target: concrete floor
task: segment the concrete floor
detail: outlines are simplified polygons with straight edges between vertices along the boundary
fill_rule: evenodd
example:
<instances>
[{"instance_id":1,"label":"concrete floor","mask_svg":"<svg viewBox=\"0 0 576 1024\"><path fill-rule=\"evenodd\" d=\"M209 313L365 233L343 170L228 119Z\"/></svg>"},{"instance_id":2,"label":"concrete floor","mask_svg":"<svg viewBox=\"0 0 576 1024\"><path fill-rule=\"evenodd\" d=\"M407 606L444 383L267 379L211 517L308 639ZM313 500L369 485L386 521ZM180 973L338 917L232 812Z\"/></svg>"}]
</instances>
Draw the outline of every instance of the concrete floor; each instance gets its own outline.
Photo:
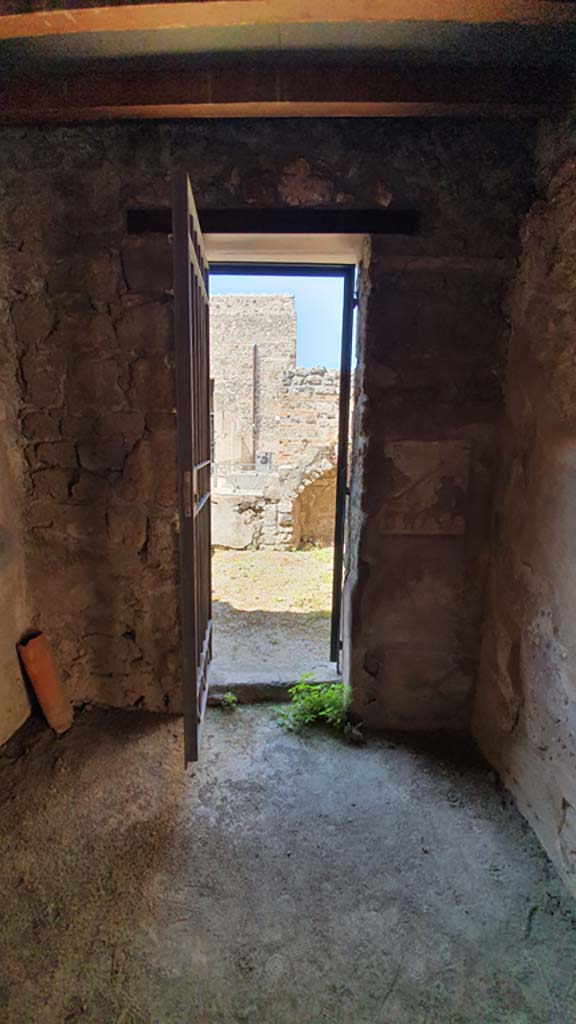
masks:
<instances>
[{"instance_id":1,"label":"concrete floor","mask_svg":"<svg viewBox=\"0 0 576 1024\"><path fill-rule=\"evenodd\" d=\"M275 724L269 706L209 712L201 767L185 775L181 767L181 720L131 713L85 712L65 738L32 731L23 747L13 742L0 757L0 891L3 897L0 936L0 1001L2 1024L471 1024L572 1024L576 1018L576 911L530 831L499 789L491 773L466 750L445 739L434 745L372 738L366 747L351 746L324 732L288 735Z\"/></svg>"}]
</instances>

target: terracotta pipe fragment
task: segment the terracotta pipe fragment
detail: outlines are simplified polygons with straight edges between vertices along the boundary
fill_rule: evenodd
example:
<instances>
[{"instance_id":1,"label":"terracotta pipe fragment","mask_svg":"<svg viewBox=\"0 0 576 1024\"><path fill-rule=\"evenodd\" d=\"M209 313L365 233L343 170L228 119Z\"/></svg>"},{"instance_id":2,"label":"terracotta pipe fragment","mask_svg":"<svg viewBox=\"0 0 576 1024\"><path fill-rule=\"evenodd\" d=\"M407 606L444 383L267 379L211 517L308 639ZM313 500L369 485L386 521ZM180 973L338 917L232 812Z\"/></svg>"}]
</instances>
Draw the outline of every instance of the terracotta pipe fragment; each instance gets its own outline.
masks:
<instances>
[{"instance_id":1,"label":"terracotta pipe fragment","mask_svg":"<svg viewBox=\"0 0 576 1024\"><path fill-rule=\"evenodd\" d=\"M43 632L27 635L18 643L17 648L23 665L49 726L58 734L64 733L70 728L73 718L72 706L61 680L48 639Z\"/></svg>"}]
</instances>

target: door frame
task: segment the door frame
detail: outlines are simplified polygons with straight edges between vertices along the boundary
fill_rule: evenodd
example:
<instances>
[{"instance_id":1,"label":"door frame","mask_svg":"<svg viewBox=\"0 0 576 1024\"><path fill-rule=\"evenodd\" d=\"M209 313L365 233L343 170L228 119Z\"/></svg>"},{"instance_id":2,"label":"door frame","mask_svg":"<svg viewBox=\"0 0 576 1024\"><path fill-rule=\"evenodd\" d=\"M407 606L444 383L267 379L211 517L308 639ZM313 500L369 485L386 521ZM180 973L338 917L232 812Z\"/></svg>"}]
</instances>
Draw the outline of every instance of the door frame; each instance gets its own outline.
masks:
<instances>
[{"instance_id":1,"label":"door frame","mask_svg":"<svg viewBox=\"0 0 576 1024\"><path fill-rule=\"evenodd\" d=\"M338 401L338 426L333 568L332 581L331 622L329 649L330 660L341 670L343 589L345 576L345 540L348 515L350 415L352 366L357 263L334 263L248 262L244 261L228 262L214 260L209 265L209 272L233 276L267 276L324 277L343 278L343 300Z\"/></svg>"}]
</instances>

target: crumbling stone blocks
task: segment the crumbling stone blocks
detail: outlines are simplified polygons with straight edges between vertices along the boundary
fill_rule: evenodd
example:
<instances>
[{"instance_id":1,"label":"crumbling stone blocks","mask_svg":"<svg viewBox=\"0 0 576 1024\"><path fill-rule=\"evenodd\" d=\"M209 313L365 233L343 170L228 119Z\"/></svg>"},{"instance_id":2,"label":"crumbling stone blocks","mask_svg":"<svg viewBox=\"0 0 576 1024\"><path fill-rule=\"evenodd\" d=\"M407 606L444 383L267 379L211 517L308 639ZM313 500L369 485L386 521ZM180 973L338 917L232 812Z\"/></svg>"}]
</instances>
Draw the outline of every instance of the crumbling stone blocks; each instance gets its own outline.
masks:
<instances>
[{"instance_id":1,"label":"crumbling stone blocks","mask_svg":"<svg viewBox=\"0 0 576 1024\"><path fill-rule=\"evenodd\" d=\"M76 468L78 464L78 460L75 446L72 443L64 441L50 441L48 442L43 442L31 447L34 454L34 458L31 464L42 464L54 467L62 467L66 469L72 469Z\"/></svg>"},{"instance_id":2,"label":"crumbling stone blocks","mask_svg":"<svg viewBox=\"0 0 576 1024\"><path fill-rule=\"evenodd\" d=\"M31 412L23 416L22 421L22 432L24 437L32 441L49 441L58 439L60 436L60 429L59 414L53 415L48 412Z\"/></svg>"},{"instance_id":3,"label":"crumbling stone blocks","mask_svg":"<svg viewBox=\"0 0 576 1024\"><path fill-rule=\"evenodd\" d=\"M59 410L54 412L54 416L58 416L60 429L62 436L68 439L72 439L76 442L81 443L88 443L92 442L97 431L96 425L97 421L97 417L95 411L81 413L74 415L70 414L65 410Z\"/></svg>"},{"instance_id":4,"label":"crumbling stone blocks","mask_svg":"<svg viewBox=\"0 0 576 1024\"><path fill-rule=\"evenodd\" d=\"M139 552L144 548L147 538L147 519L145 511L138 507L109 504L106 518L108 539L112 545L126 547L135 551Z\"/></svg>"},{"instance_id":5,"label":"crumbling stone blocks","mask_svg":"<svg viewBox=\"0 0 576 1024\"><path fill-rule=\"evenodd\" d=\"M175 497L177 493L175 433L169 432L159 432L146 439L141 439L127 457L122 476L116 487L116 493L123 501L144 503L167 508L171 510L175 509Z\"/></svg>"},{"instance_id":6,"label":"crumbling stone blocks","mask_svg":"<svg viewBox=\"0 0 576 1024\"><path fill-rule=\"evenodd\" d=\"M91 311L80 315L66 315L60 317L45 346L52 352L59 350L67 354L78 353L90 355L94 358L99 358L101 353L115 347L115 334L113 322L107 314Z\"/></svg>"},{"instance_id":7,"label":"crumbling stone blocks","mask_svg":"<svg viewBox=\"0 0 576 1024\"><path fill-rule=\"evenodd\" d=\"M123 287L121 264L117 254L111 251L107 246L107 241L92 233L85 233L82 238L82 260L76 259L76 247L72 238L68 238L50 262L47 274L47 289L62 311L79 313L89 313L100 304L105 305L115 300ZM53 238L59 237L62 231L62 224L58 224L54 227ZM77 204L75 211L79 210L83 204Z\"/></svg>"},{"instance_id":8,"label":"crumbling stone blocks","mask_svg":"<svg viewBox=\"0 0 576 1024\"><path fill-rule=\"evenodd\" d=\"M48 301L44 294L40 294L22 299L13 303L11 313L18 340L20 344L26 347L40 343L49 335L55 320L55 315L53 307Z\"/></svg>"},{"instance_id":9,"label":"crumbling stone blocks","mask_svg":"<svg viewBox=\"0 0 576 1024\"><path fill-rule=\"evenodd\" d=\"M170 292L172 285L172 258L170 245L166 236L159 235L137 236L126 237L122 244L122 263L125 277L129 291L136 294L146 295L148 297Z\"/></svg>"},{"instance_id":10,"label":"crumbling stone blocks","mask_svg":"<svg viewBox=\"0 0 576 1024\"><path fill-rule=\"evenodd\" d=\"M175 510L168 514L156 509L151 511L148 523L148 531L146 553L146 560L148 568L163 577L173 581L177 568L179 556L179 527L178 516Z\"/></svg>"},{"instance_id":11,"label":"crumbling stone blocks","mask_svg":"<svg viewBox=\"0 0 576 1024\"><path fill-rule=\"evenodd\" d=\"M111 471L121 471L130 446L122 437L104 439L91 445L81 444L78 448L78 459L82 468L97 474L106 475Z\"/></svg>"},{"instance_id":12,"label":"crumbling stone blocks","mask_svg":"<svg viewBox=\"0 0 576 1024\"><path fill-rule=\"evenodd\" d=\"M116 330L119 346L127 352L144 354L154 352L167 353L172 348L173 330L172 303L165 302L149 302L133 304L127 307L116 324Z\"/></svg>"},{"instance_id":13,"label":"crumbling stone blocks","mask_svg":"<svg viewBox=\"0 0 576 1024\"><path fill-rule=\"evenodd\" d=\"M62 406L66 367L66 361L61 353L48 353L37 348L30 348L23 355L20 363L25 386L25 399L29 408L45 409Z\"/></svg>"},{"instance_id":14,"label":"crumbling stone blocks","mask_svg":"<svg viewBox=\"0 0 576 1024\"><path fill-rule=\"evenodd\" d=\"M136 359L132 364L130 396L134 407L140 410L163 410L170 409L175 401L175 386L171 362L166 355L151 355Z\"/></svg>"},{"instance_id":15,"label":"crumbling stone blocks","mask_svg":"<svg viewBox=\"0 0 576 1024\"><path fill-rule=\"evenodd\" d=\"M93 438L96 435L103 438L109 438L114 440L121 439L127 442L137 439L143 435L145 428L145 419L142 412L134 410L122 410L105 414L95 419L89 428L89 436Z\"/></svg>"},{"instance_id":16,"label":"crumbling stone blocks","mask_svg":"<svg viewBox=\"0 0 576 1024\"><path fill-rule=\"evenodd\" d=\"M57 502L63 502L67 500L69 495L71 480L71 474L68 470L59 468L52 468L48 469L42 469L34 472L32 476L33 492L34 498L43 500L51 499Z\"/></svg>"},{"instance_id":17,"label":"crumbling stone blocks","mask_svg":"<svg viewBox=\"0 0 576 1024\"><path fill-rule=\"evenodd\" d=\"M121 369L117 361L111 358L97 360L83 357L70 361L66 385L66 394L67 404L71 412L78 414L88 411L98 412L120 410L125 403L125 397L119 383Z\"/></svg>"},{"instance_id":18,"label":"crumbling stone blocks","mask_svg":"<svg viewBox=\"0 0 576 1024\"><path fill-rule=\"evenodd\" d=\"M105 502L111 494L111 482L107 479L94 473L85 471L80 471L71 486L71 496L75 501L82 502L96 503Z\"/></svg>"}]
</instances>

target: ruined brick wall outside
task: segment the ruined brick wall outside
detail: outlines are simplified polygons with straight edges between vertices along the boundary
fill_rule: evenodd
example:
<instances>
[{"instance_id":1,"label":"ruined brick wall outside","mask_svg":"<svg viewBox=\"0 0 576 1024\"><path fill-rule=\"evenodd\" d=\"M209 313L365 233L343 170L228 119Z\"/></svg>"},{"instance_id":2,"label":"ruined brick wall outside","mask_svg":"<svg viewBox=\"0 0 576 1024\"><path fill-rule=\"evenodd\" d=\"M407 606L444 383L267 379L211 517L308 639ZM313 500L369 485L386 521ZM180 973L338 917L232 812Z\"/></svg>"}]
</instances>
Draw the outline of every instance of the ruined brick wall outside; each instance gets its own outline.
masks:
<instances>
[{"instance_id":1,"label":"ruined brick wall outside","mask_svg":"<svg viewBox=\"0 0 576 1024\"><path fill-rule=\"evenodd\" d=\"M506 407L501 470L495 510L490 589L474 725L476 736L574 892L576 888L576 651L574 616L576 589L576 366L574 340L576 317L576 124L576 119L542 129L537 151L540 195L523 223L520 267L507 304L511 335L506 381Z\"/></svg>"},{"instance_id":2,"label":"ruined brick wall outside","mask_svg":"<svg viewBox=\"0 0 576 1024\"><path fill-rule=\"evenodd\" d=\"M335 461L338 427L339 372L322 367L310 369L295 367L297 327L293 295L215 295L211 303L211 375L214 380L214 414L216 474L212 516L214 542L219 546L243 549L268 547L284 549L308 543L332 543L335 496L335 473L328 471L324 487L316 481L317 462L322 461L321 474L327 457L329 470ZM239 468L253 466L256 453L272 454L272 473L239 473ZM309 488L314 487L314 501L310 501Z\"/></svg>"},{"instance_id":3,"label":"ruined brick wall outside","mask_svg":"<svg viewBox=\"0 0 576 1024\"><path fill-rule=\"evenodd\" d=\"M303 489L294 501L292 513L293 523L293 543L295 547L311 545L329 546L333 543L334 533L336 486L336 468L334 467Z\"/></svg>"},{"instance_id":4,"label":"ruined brick wall outside","mask_svg":"<svg viewBox=\"0 0 576 1024\"><path fill-rule=\"evenodd\" d=\"M188 168L200 207L267 206L414 207L423 211L420 256L454 256L492 259L509 256L530 185L527 153L532 133L527 125L389 121L235 121L3 129L0 134L0 301L9 302L17 321L23 382L22 426L28 445L29 514L26 529L27 571L34 620L56 640L58 658L72 693L80 699L122 704L141 700L150 707L176 706L178 637L174 513L176 505L175 463L169 350L156 350L142 306L152 305L154 319L166 317L169 277L155 272L153 238L135 281L125 274L128 243L125 232L125 208L168 205L173 167ZM366 693L364 670L376 668L368 655L385 631L392 651L406 633L405 623L391 623L388 608L395 599L389 547L377 528L361 530L362 560L352 597L355 623L354 684ZM371 345L373 368L365 376L367 391L361 398L367 428L376 433L382 428L377 414L389 401L402 402L402 393L392 390L373 330ZM420 424L416 437L439 440L442 408L423 386L414 388ZM370 455L364 476L366 509L382 493L383 459ZM410 696L419 723L430 690L414 686ZM375 688L391 697L388 677L368 672L371 700ZM477 304L460 303L461 322L475 321ZM365 566L381 576L379 589L367 585ZM456 408L447 377L440 393ZM411 637L420 635L420 619L412 612ZM413 388L418 365L415 359L405 388ZM461 416L474 419L473 403L466 401ZM459 539L467 566L468 533ZM372 321L385 345L383 322ZM455 349L466 340L455 331ZM433 275L441 291L442 272ZM414 314L413 295L405 303ZM459 603L459 591L446 600Z\"/></svg>"},{"instance_id":5,"label":"ruined brick wall outside","mask_svg":"<svg viewBox=\"0 0 576 1024\"><path fill-rule=\"evenodd\" d=\"M311 543L328 544L332 543L336 491L335 468L338 432L339 372L324 367L283 369L279 366L280 394L274 398L276 448L271 472L241 473L218 469L212 511L213 536L218 546L244 549L270 547L280 550ZM275 392L277 387L276 377L272 379Z\"/></svg>"},{"instance_id":6,"label":"ruined brick wall outside","mask_svg":"<svg viewBox=\"0 0 576 1024\"><path fill-rule=\"evenodd\" d=\"M320 449L329 450L335 454L338 432L339 371L321 367L309 369L298 367L284 375L280 406L280 423L278 461L281 466L292 468L305 463L308 458Z\"/></svg>"},{"instance_id":7,"label":"ruined brick wall outside","mask_svg":"<svg viewBox=\"0 0 576 1024\"><path fill-rule=\"evenodd\" d=\"M211 298L211 375L214 381L215 462L253 464L256 452L271 452L274 462L279 450L279 409L284 371L294 366L296 358L296 316L293 297L288 295L216 295Z\"/></svg>"},{"instance_id":8,"label":"ruined brick wall outside","mask_svg":"<svg viewBox=\"0 0 576 1024\"><path fill-rule=\"evenodd\" d=\"M300 547L308 544L329 545L333 543L336 494L336 464L338 437L339 397L340 372L323 366L309 369L299 368L285 374L281 406L281 426L279 462L287 473L287 495L291 503L291 546Z\"/></svg>"}]
</instances>

